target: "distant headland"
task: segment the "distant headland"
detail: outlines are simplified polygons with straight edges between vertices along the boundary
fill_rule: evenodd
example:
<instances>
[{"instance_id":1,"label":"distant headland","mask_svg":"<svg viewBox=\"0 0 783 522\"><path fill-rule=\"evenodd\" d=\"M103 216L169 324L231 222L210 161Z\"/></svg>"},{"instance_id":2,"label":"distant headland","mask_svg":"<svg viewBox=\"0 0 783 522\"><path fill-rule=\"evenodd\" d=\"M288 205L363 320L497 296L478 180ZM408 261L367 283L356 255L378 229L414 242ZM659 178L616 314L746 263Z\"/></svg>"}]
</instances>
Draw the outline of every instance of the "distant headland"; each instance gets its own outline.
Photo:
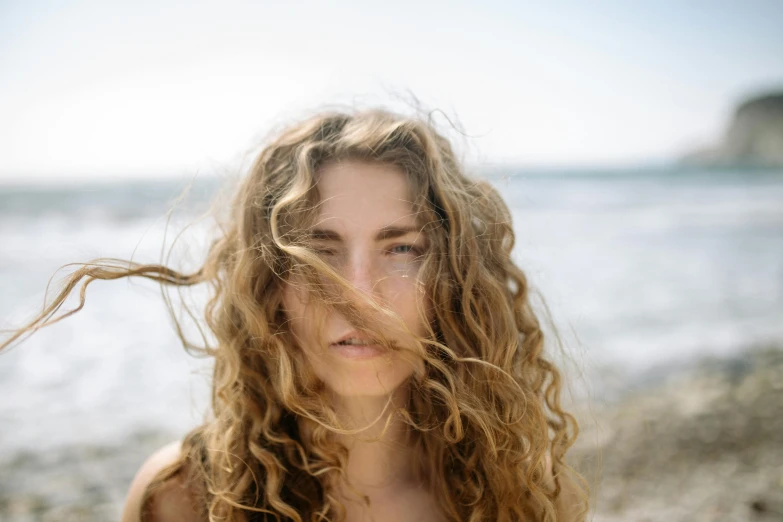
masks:
<instances>
[{"instance_id":1,"label":"distant headland","mask_svg":"<svg viewBox=\"0 0 783 522\"><path fill-rule=\"evenodd\" d=\"M691 152L681 158L681 163L689 165L730 166L736 165L766 167L783 167L783 90L747 99L737 107L722 142L715 146Z\"/></svg>"}]
</instances>

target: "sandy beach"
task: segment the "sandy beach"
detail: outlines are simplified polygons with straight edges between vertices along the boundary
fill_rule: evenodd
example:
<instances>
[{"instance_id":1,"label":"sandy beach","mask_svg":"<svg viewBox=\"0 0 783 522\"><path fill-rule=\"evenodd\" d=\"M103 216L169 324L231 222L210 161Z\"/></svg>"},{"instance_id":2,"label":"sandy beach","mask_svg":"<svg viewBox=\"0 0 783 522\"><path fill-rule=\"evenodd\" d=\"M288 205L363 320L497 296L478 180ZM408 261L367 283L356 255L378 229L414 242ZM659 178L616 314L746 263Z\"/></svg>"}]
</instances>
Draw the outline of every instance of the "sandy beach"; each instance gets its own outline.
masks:
<instances>
[{"instance_id":1,"label":"sandy beach","mask_svg":"<svg viewBox=\"0 0 783 522\"><path fill-rule=\"evenodd\" d=\"M585 474L593 489L593 520L597 522L632 521L662 522L689 521L783 521L783 351L781 347L763 346L749 349L744 355L725 359L704 359L677 369L670 369L667 376L606 404L592 404L579 410L582 435L571 453L571 462ZM0 520L11 522L54 521L118 521L127 488L138 466L151 451L178 435L171 433L134 433L118 446L69 446L42 453L22 452L0 461Z\"/></svg>"}]
</instances>

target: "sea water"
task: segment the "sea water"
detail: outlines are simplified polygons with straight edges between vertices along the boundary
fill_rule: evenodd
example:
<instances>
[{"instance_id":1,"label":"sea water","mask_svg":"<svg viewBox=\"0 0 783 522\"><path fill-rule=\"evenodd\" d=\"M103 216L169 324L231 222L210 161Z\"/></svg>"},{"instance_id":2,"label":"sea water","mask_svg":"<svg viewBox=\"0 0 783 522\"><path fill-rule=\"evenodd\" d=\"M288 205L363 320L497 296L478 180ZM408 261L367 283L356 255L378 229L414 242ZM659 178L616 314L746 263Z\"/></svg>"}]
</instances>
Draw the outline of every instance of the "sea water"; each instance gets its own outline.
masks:
<instances>
[{"instance_id":1,"label":"sea water","mask_svg":"<svg viewBox=\"0 0 783 522\"><path fill-rule=\"evenodd\" d=\"M516 237L514 257L550 310L566 351L596 389L607 375L631 377L653 367L675 367L702 355L735 356L757 343L783 342L783 171L681 170L670 168L621 172L519 172L509 169L486 176L510 205ZM0 453L73 444L121 443L129 433L150 432L183 433L201 421L208 407L210 360L189 356L181 346L157 284L126 279L90 283L83 311L44 329L0 357ZM169 263L184 269L196 268L215 230L209 220L194 222L219 185L215 180L195 181L191 204L181 204L171 217L166 214L187 182L157 181L48 186L0 186L0 329L19 326L42 308L47 280L64 264L108 257L159 263L179 231L191 224L176 244ZM206 297L198 289L181 297L197 310ZM185 321L189 339L201 342L195 324ZM50 297L69 270L64 268L54 277ZM73 297L62 310L79 304Z\"/></svg>"}]
</instances>

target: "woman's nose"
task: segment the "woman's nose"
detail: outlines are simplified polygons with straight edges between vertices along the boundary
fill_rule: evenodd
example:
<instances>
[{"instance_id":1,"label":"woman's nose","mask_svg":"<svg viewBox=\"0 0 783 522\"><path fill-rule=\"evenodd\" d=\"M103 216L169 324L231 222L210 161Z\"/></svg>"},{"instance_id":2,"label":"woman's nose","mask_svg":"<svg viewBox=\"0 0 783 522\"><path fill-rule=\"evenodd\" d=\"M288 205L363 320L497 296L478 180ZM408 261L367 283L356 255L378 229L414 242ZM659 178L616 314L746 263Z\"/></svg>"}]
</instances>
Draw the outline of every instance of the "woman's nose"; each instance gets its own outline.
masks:
<instances>
[{"instance_id":1,"label":"woman's nose","mask_svg":"<svg viewBox=\"0 0 783 522\"><path fill-rule=\"evenodd\" d=\"M371 256L364 254L356 254L351 256L347 269L346 278L356 289L370 295L377 294L380 278Z\"/></svg>"}]
</instances>

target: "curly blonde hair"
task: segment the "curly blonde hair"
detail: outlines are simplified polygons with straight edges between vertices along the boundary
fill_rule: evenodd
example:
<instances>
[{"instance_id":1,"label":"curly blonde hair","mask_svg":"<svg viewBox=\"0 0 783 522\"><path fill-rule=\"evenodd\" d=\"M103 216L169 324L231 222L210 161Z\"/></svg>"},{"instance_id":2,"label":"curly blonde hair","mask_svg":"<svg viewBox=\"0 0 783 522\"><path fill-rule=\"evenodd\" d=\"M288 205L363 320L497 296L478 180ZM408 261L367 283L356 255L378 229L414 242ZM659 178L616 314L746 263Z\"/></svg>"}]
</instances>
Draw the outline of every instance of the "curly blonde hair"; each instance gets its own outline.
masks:
<instances>
[{"instance_id":1,"label":"curly blonde hair","mask_svg":"<svg viewBox=\"0 0 783 522\"><path fill-rule=\"evenodd\" d=\"M140 276L178 287L206 283L211 290L204 317L216 341L207 351L215 360L212 387L212 418L186 435L179 460L161 471L145 492L144 505L149 505L159 487L176 478L185 482L204 521L286 520L304 522L343 520L346 512L330 488L344 472L348 450L333 437L340 425L288 328L281 304L282 287L296 272L312 284L310 290L358 322L362 314L350 304L333 300L318 282L325 278L350 286L307 245L307 233L318 205L316 174L328 161L361 160L396 166L407 175L413 198L413 207L428 244L419 276L432 307L431 335L421 341L424 371L411 378L409 405L396 413L410 427L419 475L435 497L448 521L556 521L562 479L577 477L563 460L578 431L575 420L561 407L562 373L543 353L544 339L539 320L532 309L528 279L511 258L514 236L510 213L499 194L489 183L466 176L450 144L428 119L404 116L381 110L322 113L287 128L267 144L238 188L228 222L198 271L186 275L161 264L137 264L105 259L83 265L71 275L61 292L41 315L6 341L1 348L80 309L90 281ZM78 308L55 318L63 302L81 280L82 284ZM587 511L585 487L577 483L581 519Z\"/></svg>"}]
</instances>

